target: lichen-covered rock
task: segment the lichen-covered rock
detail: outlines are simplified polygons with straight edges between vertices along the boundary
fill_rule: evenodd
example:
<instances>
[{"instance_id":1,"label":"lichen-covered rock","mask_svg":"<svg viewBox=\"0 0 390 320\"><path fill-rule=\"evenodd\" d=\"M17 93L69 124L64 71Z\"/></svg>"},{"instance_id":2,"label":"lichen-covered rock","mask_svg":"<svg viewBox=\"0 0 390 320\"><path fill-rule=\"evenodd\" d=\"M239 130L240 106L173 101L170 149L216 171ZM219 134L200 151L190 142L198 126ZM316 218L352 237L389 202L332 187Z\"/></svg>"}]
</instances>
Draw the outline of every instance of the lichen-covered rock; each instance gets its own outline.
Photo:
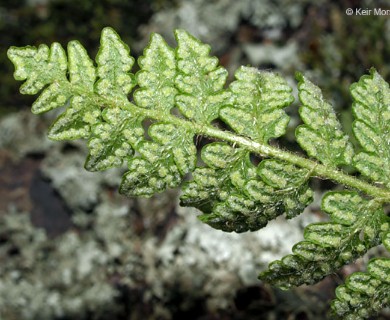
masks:
<instances>
[{"instance_id":1,"label":"lichen-covered rock","mask_svg":"<svg viewBox=\"0 0 390 320\"><path fill-rule=\"evenodd\" d=\"M54 145L54 142L49 140L43 130L41 125L44 120L33 117L30 111L23 111L21 112L13 113L1 118L0 119L0 149L7 150L9 151L14 159L18 160L29 154L41 154L45 152Z\"/></svg>"},{"instance_id":2,"label":"lichen-covered rock","mask_svg":"<svg viewBox=\"0 0 390 320\"><path fill-rule=\"evenodd\" d=\"M195 218L193 209L178 208L172 225L165 235L157 232L161 225L150 225L150 230L137 231L133 209L119 199L112 202L104 195L92 214L79 213L73 216L75 228L53 239L48 239L43 230L32 227L27 215L11 211L0 217L0 272L0 313L7 319L58 319L62 317L85 319L92 313L96 319L105 319L103 315L122 316L128 307L135 316L145 312L154 318L171 319L173 315L193 309L202 300L205 304L203 312L216 314L235 309L235 298L238 291L247 287L260 285L256 275L270 261L288 252L292 244L300 238L301 223L307 224L300 218L287 225L282 219L278 219L262 232L241 234L227 234L204 225ZM155 215L154 209L147 213L145 206L142 210L145 220ZM170 203L154 198L159 203L172 208ZM136 296L128 297L129 292L138 292ZM147 312L143 309L149 305Z\"/></svg>"},{"instance_id":3,"label":"lichen-covered rock","mask_svg":"<svg viewBox=\"0 0 390 320\"><path fill-rule=\"evenodd\" d=\"M121 252L115 248L115 241L110 242L110 237L98 238L93 231L80 233L72 230L55 239L47 239L44 231L33 227L29 220L28 215L9 211L0 221L0 236L5 242L1 242L0 249L0 314L3 319L39 319L46 320L67 317L81 319L87 319L88 313L92 313L99 317L106 313L117 313L120 306L113 301L119 294L116 287L111 281L114 271L114 261ZM115 220L115 217L123 215L123 208L109 210L110 220ZM99 230L99 221L94 226ZM100 227L106 228L106 221ZM118 234L116 230L112 235Z\"/></svg>"},{"instance_id":4,"label":"lichen-covered rock","mask_svg":"<svg viewBox=\"0 0 390 320\"><path fill-rule=\"evenodd\" d=\"M181 294L191 293L191 299L195 301L201 297L207 296L207 307L212 312L232 308L235 295L239 289L259 284L257 277L258 271L264 269L269 262L289 252L293 244L301 238L300 231L303 225L314 218L308 214L289 222L279 218L272 222L264 229L257 232L244 234L226 233L213 229L197 220L194 213L195 209L178 207L179 221L169 232L163 242L158 242L156 238L151 238L146 241L144 255L146 268L146 278L151 285L148 297L157 296L161 301L162 306L169 301L172 290Z\"/></svg>"},{"instance_id":5,"label":"lichen-covered rock","mask_svg":"<svg viewBox=\"0 0 390 320\"><path fill-rule=\"evenodd\" d=\"M45 177L51 180L51 183L54 188L61 196L72 211L79 210L90 210L97 205L104 186L116 186L120 183L121 169L112 169L101 173L89 172L84 169L84 164L86 151L84 147L78 143L73 142L70 146L70 151L66 151L65 143L51 151L44 160L42 166L42 172Z\"/></svg>"}]
</instances>

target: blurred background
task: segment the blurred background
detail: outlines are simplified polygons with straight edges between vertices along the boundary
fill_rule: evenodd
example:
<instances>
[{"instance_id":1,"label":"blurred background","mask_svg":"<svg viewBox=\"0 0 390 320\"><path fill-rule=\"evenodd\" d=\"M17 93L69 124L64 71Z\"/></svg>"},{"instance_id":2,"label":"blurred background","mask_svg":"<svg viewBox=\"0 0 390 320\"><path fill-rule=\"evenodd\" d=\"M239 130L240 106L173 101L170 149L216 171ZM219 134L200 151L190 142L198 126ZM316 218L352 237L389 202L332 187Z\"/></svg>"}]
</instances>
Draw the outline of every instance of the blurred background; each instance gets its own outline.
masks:
<instances>
[{"instance_id":1,"label":"blurred background","mask_svg":"<svg viewBox=\"0 0 390 320\"><path fill-rule=\"evenodd\" d=\"M306 0L132 0L0 0L0 308L0 320L40 319L326 319L335 288L353 271L364 269L367 256L316 285L284 292L257 281L257 275L269 262L289 253L293 244L301 239L304 225L325 218L319 209L319 200L324 189L335 186L327 182L315 181L316 199L302 216L287 223L279 218L262 231L250 234L225 234L197 222L195 209L178 207L178 191L172 190L149 199L126 199L116 192L124 169L113 169L100 173L87 173L82 166L87 152L84 141L53 143L46 138L47 128L56 115L55 111L38 118L29 112L35 97L19 95L20 82L13 80L13 67L5 54L9 46L49 44L55 41L65 46L69 40L78 39L93 58L98 50L100 32L104 26L112 26L130 47L133 57L140 57L152 31L160 33L171 46L175 46L173 30L181 27L211 46L212 52L229 72L231 81L237 68L244 64L281 73L296 90L295 71L303 72L323 89L324 95L334 106L345 130L351 132L352 115L349 86L374 66L388 82L390 77L390 16L347 16L346 8L390 9L389 0L310 1ZM288 134L277 142L296 151L294 129L299 123L296 102L287 110L291 117ZM376 319L390 319L389 314L384 312ZM368 254L382 254L380 248Z\"/></svg>"}]
</instances>

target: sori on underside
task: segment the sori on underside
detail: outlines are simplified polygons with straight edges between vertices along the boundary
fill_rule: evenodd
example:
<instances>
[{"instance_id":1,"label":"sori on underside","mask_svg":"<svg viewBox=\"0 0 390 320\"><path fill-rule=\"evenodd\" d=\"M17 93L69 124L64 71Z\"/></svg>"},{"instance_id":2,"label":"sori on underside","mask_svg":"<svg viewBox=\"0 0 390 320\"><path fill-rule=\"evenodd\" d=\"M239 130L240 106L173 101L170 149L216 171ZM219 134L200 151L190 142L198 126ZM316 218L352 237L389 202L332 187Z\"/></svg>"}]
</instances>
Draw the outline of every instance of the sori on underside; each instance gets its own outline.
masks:
<instances>
[{"instance_id":1,"label":"sori on underside","mask_svg":"<svg viewBox=\"0 0 390 320\"><path fill-rule=\"evenodd\" d=\"M271 220L282 214L289 218L297 217L312 200L314 194L308 183L312 177L331 180L343 186L345 190L325 192L322 201L322 210L329 215L329 221L310 225L305 228L304 239L293 247L291 254L271 264L259 277L283 288L316 282L366 253L370 248L382 244L390 251L390 219L384 207L390 202L390 86L374 68L350 88L353 99L353 132L360 146L353 146L348 135L344 132L332 106L323 96L321 90L302 74L297 74L301 124L295 130L296 140L307 156L290 152L271 144L270 140L284 136L290 119L284 109L294 101L292 89L284 78L275 73L242 66L235 72L235 80L226 86L228 72L218 64L218 59L209 55L210 47L183 30L175 30L177 48L171 48L158 33L153 35L138 62L139 70L136 74L130 73L135 61L128 48L113 29L105 28L102 32L99 51L94 62L79 41L70 41L66 51L57 43L37 47L9 48L8 56L15 66L14 78L23 82L20 91L24 94L40 94L31 109L36 115L63 106L65 111L51 125L48 135L53 140L86 139L90 150L85 163L86 170L97 171L127 164L128 170L123 177L119 192L129 196L151 196L166 189L182 186L181 205L197 207L202 211L199 219L215 228L230 232L254 231L263 227ZM335 312L344 319L364 318L390 304L390 261L387 257L370 260L366 272L353 273L336 291L337 297L332 305ZM194 142L199 136L209 138L211 142L200 148ZM216 118L223 122L226 128L214 125ZM257 165L251 160L252 154L261 159ZM354 171L354 175L343 171L345 165Z\"/></svg>"}]
</instances>

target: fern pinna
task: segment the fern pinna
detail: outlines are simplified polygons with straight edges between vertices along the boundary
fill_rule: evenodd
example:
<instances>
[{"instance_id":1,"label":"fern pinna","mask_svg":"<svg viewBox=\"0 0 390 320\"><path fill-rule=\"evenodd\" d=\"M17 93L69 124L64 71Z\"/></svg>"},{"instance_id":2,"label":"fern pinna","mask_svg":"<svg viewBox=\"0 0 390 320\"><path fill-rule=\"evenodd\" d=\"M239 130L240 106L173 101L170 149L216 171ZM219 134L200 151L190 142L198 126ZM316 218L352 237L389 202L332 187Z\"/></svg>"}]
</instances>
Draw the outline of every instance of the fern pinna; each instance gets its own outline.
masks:
<instances>
[{"instance_id":1,"label":"fern pinna","mask_svg":"<svg viewBox=\"0 0 390 320\"><path fill-rule=\"evenodd\" d=\"M25 81L19 90L24 94L41 94L32 107L33 112L39 114L64 105L66 110L51 125L48 136L53 140L88 139L89 153L85 164L86 170L95 171L127 164L129 170L123 177L119 192L129 196L148 196L182 185L181 205L196 207L201 210L200 220L215 228L230 232L256 231L271 220L284 213L288 219L297 216L312 201L313 193L309 186L311 176L331 180L344 186L346 190L326 192L322 200L322 210L331 216L329 222L312 224L306 227L303 241L294 245L292 254L270 264L268 269L260 274L260 278L282 288L317 282L381 243L390 251L390 220L384 206L390 202L390 92L388 83L373 69L351 87L354 117L353 130L360 145L357 153L343 130L332 107L324 98L320 89L301 74L297 74L299 97L302 105L299 110L303 124L296 129L297 142L306 152L309 158L271 146L270 140L284 135L290 118L283 109L293 102L292 89L280 75L247 67L239 68L232 83L226 88L227 71L219 65L217 58L209 56L210 47L182 30L176 30L177 49L170 48L159 34L153 34L138 63L140 70L135 75L130 72L135 61L128 48L112 28L102 30L100 49L94 63L78 40L69 42L66 53L59 43L37 47L10 48L7 54L15 66L15 79ZM390 258L377 258L370 261L366 272L353 273L336 291L337 297L332 305L334 312L344 319L365 318L390 304ZM199 135L213 140L198 151L194 142ZM347 165L355 168L359 175L350 176L339 167ZM218 118L230 129L221 129L212 122ZM251 159L252 154L262 159L256 166ZM145 127L145 119L152 123Z\"/></svg>"}]
</instances>

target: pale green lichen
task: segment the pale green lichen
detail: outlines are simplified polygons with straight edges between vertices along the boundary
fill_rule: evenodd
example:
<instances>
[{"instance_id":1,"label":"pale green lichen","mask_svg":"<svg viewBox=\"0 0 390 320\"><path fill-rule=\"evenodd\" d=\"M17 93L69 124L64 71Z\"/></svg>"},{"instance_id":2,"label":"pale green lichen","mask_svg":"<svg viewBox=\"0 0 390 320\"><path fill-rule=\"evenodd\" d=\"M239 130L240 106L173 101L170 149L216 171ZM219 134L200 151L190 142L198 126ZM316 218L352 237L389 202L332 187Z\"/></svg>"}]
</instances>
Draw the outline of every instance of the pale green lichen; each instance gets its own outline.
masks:
<instances>
[{"instance_id":1,"label":"pale green lichen","mask_svg":"<svg viewBox=\"0 0 390 320\"><path fill-rule=\"evenodd\" d=\"M35 319L50 320L65 317L77 317L83 320L91 310L97 315L110 311L119 310L117 305L113 304L119 293L108 281L106 269L115 256L112 256L93 238L93 234L84 233L82 236L74 232L69 232L60 238L53 241L46 238L44 231L32 227L27 214L9 213L0 221L0 235L8 237L8 242L0 246L0 256L4 262L1 266L0 287L0 315L6 319ZM14 257L7 256L7 250L14 247L20 252ZM103 241L113 241L112 236ZM113 218L119 211L115 211L112 214ZM106 224L100 226L106 228ZM49 253L50 258L46 259Z\"/></svg>"}]
</instances>

